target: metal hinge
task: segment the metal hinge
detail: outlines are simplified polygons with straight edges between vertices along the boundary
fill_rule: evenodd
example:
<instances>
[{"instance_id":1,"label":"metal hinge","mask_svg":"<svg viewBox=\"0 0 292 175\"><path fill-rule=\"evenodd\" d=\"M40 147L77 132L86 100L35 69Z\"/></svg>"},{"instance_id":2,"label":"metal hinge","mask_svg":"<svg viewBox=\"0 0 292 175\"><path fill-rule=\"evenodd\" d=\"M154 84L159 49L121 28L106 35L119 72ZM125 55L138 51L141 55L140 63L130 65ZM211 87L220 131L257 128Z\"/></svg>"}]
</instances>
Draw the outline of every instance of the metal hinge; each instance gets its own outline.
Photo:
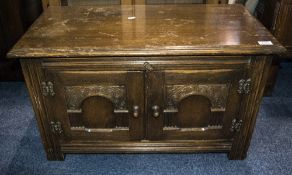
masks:
<instances>
[{"instance_id":1,"label":"metal hinge","mask_svg":"<svg viewBox=\"0 0 292 175\"><path fill-rule=\"evenodd\" d=\"M243 79L239 80L239 86L237 92L240 94L249 94L250 92L251 83L251 79L249 78L250 79L245 79L247 80Z\"/></svg>"},{"instance_id":2,"label":"metal hinge","mask_svg":"<svg viewBox=\"0 0 292 175\"><path fill-rule=\"evenodd\" d=\"M154 68L153 67L149 62L145 62L144 65L144 69L145 67L146 72L150 72L153 71Z\"/></svg>"},{"instance_id":3,"label":"metal hinge","mask_svg":"<svg viewBox=\"0 0 292 175\"><path fill-rule=\"evenodd\" d=\"M55 122L51 121L50 126L51 124L51 130L54 134L58 134L58 135L63 133L63 128L62 130L61 123L59 122Z\"/></svg>"},{"instance_id":4,"label":"metal hinge","mask_svg":"<svg viewBox=\"0 0 292 175\"><path fill-rule=\"evenodd\" d=\"M243 121L241 120L233 119L232 122L230 130L232 132L239 132L241 127L243 123Z\"/></svg>"},{"instance_id":5,"label":"metal hinge","mask_svg":"<svg viewBox=\"0 0 292 175\"><path fill-rule=\"evenodd\" d=\"M46 82L42 82L41 84L42 88L42 94L45 96L53 96L55 95L54 88L54 84L50 81Z\"/></svg>"}]
</instances>

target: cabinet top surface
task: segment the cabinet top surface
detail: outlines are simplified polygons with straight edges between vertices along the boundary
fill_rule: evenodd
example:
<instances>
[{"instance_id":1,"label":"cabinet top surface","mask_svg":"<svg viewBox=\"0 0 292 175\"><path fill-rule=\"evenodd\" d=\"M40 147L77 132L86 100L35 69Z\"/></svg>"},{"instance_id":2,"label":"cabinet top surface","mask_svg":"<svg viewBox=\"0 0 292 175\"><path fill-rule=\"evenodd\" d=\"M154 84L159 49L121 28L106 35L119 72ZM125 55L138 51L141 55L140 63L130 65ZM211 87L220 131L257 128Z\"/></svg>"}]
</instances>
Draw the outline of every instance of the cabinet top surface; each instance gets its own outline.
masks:
<instances>
[{"instance_id":1,"label":"cabinet top surface","mask_svg":"<svg viewBox=\"0 0 292 175\"><path fill-rule=\"evenodd\" d=\"M44 12L8 54L8 57L29 58L52 57L85 57L108 56L130 56L173 55L238 55L261 54L277 54L286 51L273 36L253 17L249 13L242 5L147 5L125 6L115 5L117 6L69 7L51 7ZM263 41L261 46L258 41Z\"/></svg>"}]
</instances>

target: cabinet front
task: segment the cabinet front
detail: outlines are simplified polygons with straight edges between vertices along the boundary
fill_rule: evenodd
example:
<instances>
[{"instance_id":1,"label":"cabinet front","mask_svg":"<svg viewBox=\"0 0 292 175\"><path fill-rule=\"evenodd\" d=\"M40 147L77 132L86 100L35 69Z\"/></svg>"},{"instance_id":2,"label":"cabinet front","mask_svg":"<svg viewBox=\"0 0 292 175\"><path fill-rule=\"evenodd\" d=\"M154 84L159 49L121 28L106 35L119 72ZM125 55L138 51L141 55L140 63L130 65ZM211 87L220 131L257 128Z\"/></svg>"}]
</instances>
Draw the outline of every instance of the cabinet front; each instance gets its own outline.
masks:
<instances>
[{"instance_id":1,"label":"cabinet front","mask_svg":"<svg viewBox=\"0 0 292 175\"><path fill-rule=\"evenodd\" d=\"M45 97L47 112L53 132L58 135L61 141L139 141L145 141L212 140L226 140L231 141L235 133L242 124L240 110L243 102L249 91L250 81L247 77L247 60L242 60L239 65L188 66L169 69L171 66L154 65L150 70L148 64L144 64L146 70L135 71L123 70L77 70L71 69L63 70L44 68L43 94Z\"/></svg>"},{"instance_id":2,"label":"cabinet front","mask_svg":"<svg viewBox=\"0 0 292 175\"><path fill-rule=\"evenodd\" d=\"M53 70L47 69L44 71L46 81L42 82L43 90L46 102L47 112L51 122L52 131L58 133L60 139L64 141L77 140L83 141L106 140L122 141L139 140L143 139L144 130L143 126L144 104L144 79L143 72L135 71L97 71Z\"/></svg>"},{"instance_id":3,"label":"cabinet front","mask_svg":"<svg viewBox=\"0 0 292 175\"><path fill-rule=\"evenodd\" d=\"M147 106L148 118L147 137L151 140L203 140L226 139L232 139L234 130L233 125L240 126L240 105L242 99L240 87L240 82L245 85L244 89L249 90L248 80L243 80L244 76L244 69L216 69L202 68L197 70L169 70L153 72L148 73L147 78L149 85L147 89L148 98Z\"/></svg>"}]
</instances>

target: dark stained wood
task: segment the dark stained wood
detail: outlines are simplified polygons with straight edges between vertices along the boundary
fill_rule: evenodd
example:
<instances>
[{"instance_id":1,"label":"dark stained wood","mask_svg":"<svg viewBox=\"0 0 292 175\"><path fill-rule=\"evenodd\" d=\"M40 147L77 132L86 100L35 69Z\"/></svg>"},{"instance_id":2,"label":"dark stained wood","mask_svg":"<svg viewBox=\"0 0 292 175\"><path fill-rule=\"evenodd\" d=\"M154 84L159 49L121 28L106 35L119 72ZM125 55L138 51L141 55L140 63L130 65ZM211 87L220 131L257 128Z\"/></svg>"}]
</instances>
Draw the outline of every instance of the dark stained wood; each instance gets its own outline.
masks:
<instances>
[{"instance_id":1,"label":"dark stained wood","mask_svg":"<svg viewBox=\"0 0 292 175\"><path fill-rule=\"evenodd\" d=\"M146 81L146 101L145 103L147 111L147 131L146 138L150 140L160 140L164 137L162 136L163 132L163 122L164 116L163 112L164 106L163 101L165 100L164 97L165 90L164 83L164 72L160 71L158 72L154 72L150 71L145 73Z\"/></svg>"},{"instance_id":2,"label":"dark stained wood","mask_svg":"<svg viewBox=\"0 0 292 175\"><path fill-rule=\"evenodd\" d=\"M146 124L145 113L145 107L144 103L145 97L145 87L144 83L145 81L144 76L144 72L140 71L131 71L131 72L127 74L127 76L126 80L128 84L127 85L127 95L129 114L130 112L129 120L129 124L130 136L131 140L141 140L145 138L146 129L145 128ZM133 116L136 114L134 114L136 111L137 115L138 116ZM135 109L135 106L139 108Z\"/></svg>"},{"instance_id":3,"label":"dark stained wood","mask_svg":"<svg viewBox=\"0 0 292 175\"><path fill-rule=\"evenodd\" d=\"M216 64L205 67L207 65L200 65L200 68L184 68L184 70L171 70L165 71L165 80L164 86L165 90L164 97L164 120L168 120L167 125L162 125L161 128L163 134L160 136L160 140L185 140L214 139L227 139L233 136L233 134L230 130L231 122L238 113L241 101L241 96L237 93L238 85L238 81L244 77L244 71L248 68L249 64L247 63L240 68L232 69L234 66L229 60L225 60L225 63L231 63L223 68L218 68Z\"/></svg>"},{"instance_id":4,"label":"dark stained wood","mask_svg":"<svg viewBox=\"0 0 292 175\"><path fill-rule=\"evenodd\" d=\"M217 4L227 4L229 0L177 0L179 1L173 0L125 0L42 0L43 8L44 10L48 8L50 6L83 6L102 5L118 5L116 4L125 5L140 5L159 4L191 4L198 3Z\"/></svg>"},{"instance_id":5,"label":"dark stained wood","mask_svg":"<svg viewBox=\"0 0 292 175\"><path fill-rule=\"evenodd\" d=\"M40 61L36 60L32 60L26 59L28 60L21 60L21 64L27 88L31 98L32 105L36 115L37 122L44 147L47 157L48 160L64 160L64 155L60 150L59 144L58 141L51 131L50 129L50 125L49 124L51 119L47 117L47 113L45 105L45 102L43 98L41 89L40 85L41 81L40 78L42 78L43 80L42 74L40 68Z\"/></svg>"},{"instance_id":6,"label":"dark stained wood","mask_svg":"<svg viewBox=\"0 0 292 175\"><path fill-rule=\"evenodd\" d=\"M193 5L183 7L179 5L153 6L135 6L140 13L136 14L136 22L127 20L132 11L126 6L49 8L12 50L8 56L20 58L37 119L42 138L49 160L64 160L64 153L99 153L120 152L124 153L151 152L227 152L230 159L245 159L255 123L272 55L281 53L286 50L241 6ZM261 46L256 43L260 40L272 41L274 45ZM219 26L226 30L226 34L217 32ZM210 19L224 19L229 22L216 22ZM194 9L197 13L191 13Z\"/></svg>"},{"instance_id":7,"label":"dark stained wood","mask_svg":"<svg viewBox=\"0 0 292 175\"><path fill-rule=\"evenodd\" d=\"M114 107L112 102L108 99L104 97L96 96L91 96L82 101L82 107L81 105L82 113L82 117L84 121L84 126L87 128L111 128L115 126L114 119Z\"/></svg>"},{"instance_id":8,"label":"dark stained wood","mask_svg":"<svg viewBox=\"0 0 292 175\"><path fill-rule=\"evenodd\" d=\"M262 61L262 57L258 57L252 60L251 68L248 72L247 76L251 77L252 82L255 82L251 86L252 91L249 96L243 97L243 103L241 108L241 112L239 114L240 118L245 122L241 130L235 137L231 150L229 154L229 159L245 159L247 155L247 151L250 144L251 138L254 128L256 121L256 115L257 115L264 91L264 88L268 77L268 73L269 69L272 59L272 57L268 57Z\"/></svg>"},{"instance_id":9,"label":"dark stained wood","mask_svg":"<svg viewBox=\"0 0 292 175\"><path fill-rule=\"evenodd\" d=\"M90 70L87 66L81 67L77 70L73 70L59 69L55 67L44 66L43 70L46 82L50 81L54 83L54 89L55 95L45 98L47 110L52 121L61 121L63 133L60 135L61 141L67 142L80 139L86 141L94 139L95 140L127 141L140 139L144 136L143 121L144 106L143 74L136 72L118 71L108 71L101 68L100 70L96 69ZM136 105L140 107L139 112L139 118L134 118L132 108ZM143 87L136 88L138 82Z\"/></svg>"},{"instance_id":10,"label":"dark stained wood","mask_svg":"<svg viewBox=\"0 0 292 175\"><path fill-rule=\"evenodd\" d=\"M183 141L179 142L179 141L174 142L162 141L164 142L155 141L149 142L145 141L139 142L118 142L114 143L114 147L112 143L102 142L90 142L84 143L76 142L66 143L62 144L61 151L68 153L78 153L82 152L87 153L110 153L114 152L121 153L150 153L148 152L157 153L179 153L202 152L228 152L231 147L231 142L224 140L200 140L196 141ZM115 148L119 146L119 149Z\"/></svg>"},{"instance_id":11,"label":"dark stained wood","mask_svg":"<svg viewBox=\"0 0 292 175\"><path fill-rule=\"evenodd\" d=\"M263 54L282 53L284 49L261 24L251 17L242 5L211 5L207 6L203 5L174 6L168 5L149 5L147 6L134 6L139 11L145 11L144 16L140 13L136 15L136 19L128 19L128 17L133 16L132 12L133 6L115 6L93 7L56 7L48 9L38 20L31 29L23 37L9 54L10 57L28 57L32 58L45 57L49 57L118 56L129 55L133 56L166 55L217 55L254 54ZM272 46L260 46L257 41L265 41L270 40L273 44ZM124 29L122 24L129 22L135 24L140 27L130 28L127 24Z\"/></svg>"},{"instance_id":12,"label":"dark stained wood","mask_svg":"<svg viewBox=\"0 0 292 175\"><path fill-rule=\"evenodd\" d=\"M269 70L268 77L265 88L264 96L272 96L274 88L275 87L278 75L278 74L280 67L281 58L279 56L275 56L275 58L274 56Z\"/></svg>"},{"instance_id":13,"label":"dark stained wood","mask_svg":"<svg viewBox=\"0 0 292 175\"><path fill-rule=\"evenodd\" d=\"M179 103L178 107L177 122L177 126L181 128L202 127L208 127L209 122L211 117L211 105L212 105L209 99L208 98L201 95L191 95L193 96L188 96L182 99Z\"/></svg>"}]
</instances>

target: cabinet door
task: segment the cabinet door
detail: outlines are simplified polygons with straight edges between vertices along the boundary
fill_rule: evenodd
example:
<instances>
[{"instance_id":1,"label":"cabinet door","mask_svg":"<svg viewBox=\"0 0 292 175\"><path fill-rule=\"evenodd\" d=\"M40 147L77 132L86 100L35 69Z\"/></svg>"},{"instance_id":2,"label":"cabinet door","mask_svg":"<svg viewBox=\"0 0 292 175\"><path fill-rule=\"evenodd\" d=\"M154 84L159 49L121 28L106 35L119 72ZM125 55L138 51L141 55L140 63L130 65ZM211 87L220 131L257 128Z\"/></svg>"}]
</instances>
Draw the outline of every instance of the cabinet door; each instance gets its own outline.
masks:
<instances>
[{"instance_id":1,"label":"cabinet door","mask_svg":"<svg viewBox=\"0 0 292 175\"><path fill-rule=\"evenodd\" d=\"M148 126L147 128L148 138L151 140L183 140L230 139L234 136L231 130L232 120L240 118L239 111L242 96L238 94L239 83L240 79L244 77L244 69L206 69L202 68L195 70L169 70L148 73L147 79L149 84L147 95Z\"/></svg>"},{"instance_id":2,"label":"cabinet door","mask_svg":"<svg viewBox=\"0 0 292 175\"><path fill-rule=\"evenodd\" d=\"M84 141L88 140L92 141L105 140L125 141L130 140L139 140L143 138L144 130L143 126L144 100L144 79L143 72L135 71L128 72L126 71L88 71L68 70L66 71L45 69L45 73L47 89L53 89L53 94L48 93L45 98L47 106L47 112L52 122L52 127L61 128L61 132L57 133L63 141L79 140Z\"/></svg>"}]
</instances>

